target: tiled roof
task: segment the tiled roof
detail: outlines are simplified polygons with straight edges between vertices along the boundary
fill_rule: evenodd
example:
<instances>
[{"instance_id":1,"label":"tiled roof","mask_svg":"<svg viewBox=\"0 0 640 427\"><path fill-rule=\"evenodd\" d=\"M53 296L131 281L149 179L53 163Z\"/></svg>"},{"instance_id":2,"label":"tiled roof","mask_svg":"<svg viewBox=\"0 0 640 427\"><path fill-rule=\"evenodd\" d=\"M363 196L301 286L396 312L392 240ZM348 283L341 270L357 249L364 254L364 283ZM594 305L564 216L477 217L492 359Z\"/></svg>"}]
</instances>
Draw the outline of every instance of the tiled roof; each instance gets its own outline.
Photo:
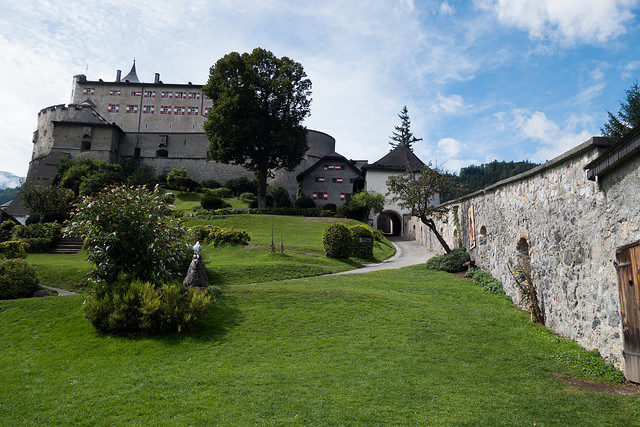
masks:
<instances>
[{"instance_id":1,"label":"tiled roof","mask_svg":"<svg viewBox=\"0 0 640 427\"><path fill-rule=\"evenodd\" d=\"M382 158L371 164L364 166L363 169L370 170L419 170L425 167L425 163L420 160L406 145L401 143Z\"/></svg>"}]
</instances>

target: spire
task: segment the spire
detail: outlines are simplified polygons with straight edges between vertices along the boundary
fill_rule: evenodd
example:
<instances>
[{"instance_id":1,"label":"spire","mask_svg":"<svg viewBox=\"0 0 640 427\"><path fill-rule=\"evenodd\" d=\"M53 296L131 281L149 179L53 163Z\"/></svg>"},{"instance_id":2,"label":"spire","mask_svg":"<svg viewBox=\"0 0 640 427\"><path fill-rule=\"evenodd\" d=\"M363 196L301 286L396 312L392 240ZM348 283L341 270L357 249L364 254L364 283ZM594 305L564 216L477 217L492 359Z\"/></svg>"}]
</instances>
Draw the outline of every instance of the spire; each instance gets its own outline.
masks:
<instances>
[{"instance_id":1,"label":"spire","mask_svg":"<svg viewBox=\"0 0 640 427\"><path fill-rule=\"evenodd\" d=\"M138 83L140 82L137 76L136 71L135 60L134 58L132 67L130 71L121 81L133 83Z\"/></svg>"}]
</instances>

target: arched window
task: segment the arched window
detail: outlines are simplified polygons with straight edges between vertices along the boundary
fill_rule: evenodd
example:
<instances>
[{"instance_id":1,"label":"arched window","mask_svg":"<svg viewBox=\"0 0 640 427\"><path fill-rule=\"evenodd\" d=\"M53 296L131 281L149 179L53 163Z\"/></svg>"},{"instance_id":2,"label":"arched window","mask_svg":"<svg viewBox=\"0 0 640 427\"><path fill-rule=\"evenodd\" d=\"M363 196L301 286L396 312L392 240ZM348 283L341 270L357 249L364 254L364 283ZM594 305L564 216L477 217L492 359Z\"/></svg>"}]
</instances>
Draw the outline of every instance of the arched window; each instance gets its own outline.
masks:
<instances>
[{"instance_id":1,"label":"arched window","mask_svg":"<svg viewBox=\"0 0 640 427\"><path fill-rule=\"evenodd\" d=\"M486 244L487 242L487 233L486 228L483 224L480 229L478 238L479 242L479 244Z\"/></svg>"},{"instance_id":2,"label":"arched window","mask_svg":"<svg viewBox=\"0 0 640 427\"><path fill-rule=\"evenodd\" d=\"M82 151L86 151L91 150L91 141L89 140L83 140L81 144L81 149Z\"/></svg>"},{"instance_id":3,"label":"arched window","mask_svg":"<svg viewBox=\"0 0 640 427\"><path fill-rule=\"evenodd\" d=\"M156 157L164 157L164 158L168 157L168 151L165 149L160 149L156 151Z\"/></svg>"}]
</instances>

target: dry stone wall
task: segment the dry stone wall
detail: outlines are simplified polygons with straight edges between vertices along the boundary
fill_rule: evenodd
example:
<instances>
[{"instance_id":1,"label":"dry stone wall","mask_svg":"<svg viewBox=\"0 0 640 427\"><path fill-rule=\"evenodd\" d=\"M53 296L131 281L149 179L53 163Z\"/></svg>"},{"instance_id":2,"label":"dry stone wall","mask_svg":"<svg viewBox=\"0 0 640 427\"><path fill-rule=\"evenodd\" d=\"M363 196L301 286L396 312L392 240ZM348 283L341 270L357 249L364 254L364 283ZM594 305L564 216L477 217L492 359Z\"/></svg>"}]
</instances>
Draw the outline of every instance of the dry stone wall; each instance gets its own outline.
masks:
<instances>
[{"instance_id":1,"label":"dry stone wall","mask_svg":"<svg viewBox=\"0 0 640 427\"><path fill-rule=\"evenodd\" d=\"M587 180L584 166L598 155L599 147L592 142L588 142L541 167L463 198L447 203L450 211L437 221L437 226L449 244L454 248L459 232L463 244L479 267L485 268L502 281L506 293L518 304L520 299L515 282L508 270L517 264L518 244L527 243L533 278L547 326L561 335L575 340L588 349L598 349L605 358L623 368L621 321L616 270L613 263L616 248L640 239L640 162L638 158L625 164L598 183ZM413 217L410 228L416 227L415 237L428 248L441 249L431 232ZM472 206L475 219L475 247L470 245L469 210ZM460 232L456 227L453 212L455 206L459 212Z\"/></svg>"}]
</instances>

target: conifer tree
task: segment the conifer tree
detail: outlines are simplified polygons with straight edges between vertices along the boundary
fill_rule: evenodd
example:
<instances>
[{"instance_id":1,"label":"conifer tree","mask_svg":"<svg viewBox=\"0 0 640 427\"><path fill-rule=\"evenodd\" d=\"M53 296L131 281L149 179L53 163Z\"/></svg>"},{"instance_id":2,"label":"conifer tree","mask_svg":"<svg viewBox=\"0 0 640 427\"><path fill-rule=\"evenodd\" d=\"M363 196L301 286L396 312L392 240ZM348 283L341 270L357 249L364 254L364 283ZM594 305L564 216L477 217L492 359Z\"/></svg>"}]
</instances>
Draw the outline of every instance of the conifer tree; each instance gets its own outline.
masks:
<instances>
[{"instance_id":1,"label":"conifer tree","mask_svg":"<svg viewBox=\"0 0 640 427\"><path fill-rule=\"evenodd\" d=\"M625 91L626 95L626 100L620 102L620 109L616 116L607 110L609 121L602 126L601 130L604 136L615 137L622 137L637 125L640 124L640 90L638 81L636 79L631 87Z\"/></svg>"},{"instance_id":2,"label":"conifer tree","mask_svg":"<svg viewBox=\"0 0 640 427\"><path fill-rule=\"evenodd\" d=\"M395 126L395 130L390 138L389 144L394 148L398 146L399 144L404 143L407 147L413 151L413 143L420 141L422 141L422 138L416 138L412 133L410 129L410 120L408 114L408 109L405 105L398 116L401 120L401 126Z\"/></svg>"}]
</instances>

